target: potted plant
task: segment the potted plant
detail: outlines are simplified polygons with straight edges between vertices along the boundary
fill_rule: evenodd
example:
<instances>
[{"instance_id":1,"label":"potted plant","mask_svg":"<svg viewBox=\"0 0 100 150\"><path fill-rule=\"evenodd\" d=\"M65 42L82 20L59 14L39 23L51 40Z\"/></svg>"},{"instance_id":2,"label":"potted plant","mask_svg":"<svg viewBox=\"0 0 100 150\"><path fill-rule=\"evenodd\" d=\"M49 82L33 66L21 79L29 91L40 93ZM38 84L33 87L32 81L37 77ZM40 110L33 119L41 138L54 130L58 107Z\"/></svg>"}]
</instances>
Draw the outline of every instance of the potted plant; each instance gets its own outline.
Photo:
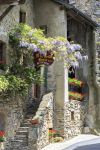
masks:
<instances>
[{"instance_id":1,"label":"potted plant","mask_svg":"<svg viewBox=\"0 0 100 150\"><path fill-rule=\"evenodd\" d=\"M82 87L84 83L81 81L75 78L68 78L68 80L69 84L77 86Z\"/></svg>"},{"instance_id":2,"label":"potted plant","mask_svg":"<svg viewBox=\"0 0 100 150\"><path fill-rule=\"evenodd\" d=\"M30 119L30 123L33 125L39 124L39 120L37 119L32 119L31 121Z\"/></svg>"},{"instance_id":3,"label":"potted plant","mask_svg":"<svg viewBox=\"0 0 100 150\"><path fill-rule=\"evenodd\" d=\"M4 135L5 137L5 131L0 131L0 142L4 142L5 140Z\"/></svg>"},{"instance_id":4,"label":"potted plant","mask_svg":"<svg viewBox=\"0 0 100 150\"><path fill-rule=\"evenodd\" d=\"M84 94L82 94L75 92L69 92L69 99L78 100L82 101L84 97Z\"/></svg>"}]
</instances>

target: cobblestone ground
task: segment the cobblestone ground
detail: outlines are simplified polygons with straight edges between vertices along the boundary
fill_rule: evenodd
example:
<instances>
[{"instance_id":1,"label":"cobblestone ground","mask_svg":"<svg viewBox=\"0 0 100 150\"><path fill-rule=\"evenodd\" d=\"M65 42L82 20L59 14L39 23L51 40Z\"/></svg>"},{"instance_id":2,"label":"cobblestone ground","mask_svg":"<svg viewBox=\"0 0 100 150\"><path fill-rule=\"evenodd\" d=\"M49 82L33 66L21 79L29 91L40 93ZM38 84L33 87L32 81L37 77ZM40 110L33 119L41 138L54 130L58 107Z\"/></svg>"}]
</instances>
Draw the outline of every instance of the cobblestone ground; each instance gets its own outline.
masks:
<instances>
[{"instance_id":1,"label":"cobblestone ground","mask_svg":"<svg viewBox=\"0 0 100 150\"><path fill-rule=\"evenodd\" d=\"M62 142L63 143L58 143L50 144L41 150L100 150L100 136L90 135L80 135L68 141Z\"/></svg>"}]
</instances>

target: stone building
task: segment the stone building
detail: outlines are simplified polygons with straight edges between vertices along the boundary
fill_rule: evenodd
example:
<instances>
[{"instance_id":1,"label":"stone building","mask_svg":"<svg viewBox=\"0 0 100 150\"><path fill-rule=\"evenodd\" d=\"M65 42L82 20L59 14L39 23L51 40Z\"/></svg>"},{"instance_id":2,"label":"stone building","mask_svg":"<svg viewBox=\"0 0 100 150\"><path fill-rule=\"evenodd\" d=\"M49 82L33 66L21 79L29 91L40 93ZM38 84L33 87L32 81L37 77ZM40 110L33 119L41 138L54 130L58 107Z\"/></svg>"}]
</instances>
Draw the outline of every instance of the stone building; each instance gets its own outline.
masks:
<instances>
[{"instance_id":1,"label":"stone building","mask_svg":"<svg viewBox=\"0 0 100 150\"><path fill-rule=\"evenodd\" d=\"M77 43L81 44L85 52L88 56L90 60L79 62L79 68L75 70L74 76L85 83L85 86L83 90L84 94L88 94L82 102L74 100L69 100L69 96L68 91L69 90L68 83L68 70L64 66L64 62L60 62L56 61L50 66L41 68L41 74L45 75L46 82L40 87L35 87L35 93L35 97L39 98L49 92L54 92L54 103L53 100L52 95L45 97L45 103L41 104L38 112L37 113L38 117L41 118L41 113L44 118L40 126L29 127L29 131L23 132L22 127L20 130L29 137L29 150L34 149L33 147L36 146L36 141L40 150L42 146L45 146L49 142L47 138L48 130L45 129L53 128L61 130L64 130L64 134L65 138L69 138L83 132L85 126L89 128L98 128L100 117L99 106L100 108L99 91L99 44L99 29L98 25L100 20L99 19L99 8L100 4L99 1L90 0L83 0L81 3L81 0L25 0L19 0L21 1L13 0L2 0L0 3L0 48L3 53L2 58L0 55L0 63L9 63L9 40L7 34L13 26L21 22L25 23L33 27L40 28L44 29L46 36L56 37L57 36L62 36L69 39L73 40ZM4 128L7 134L6 136L8 141L15 138L16 133L19 134L19 130L21 122L23 122L24 114L25 103L21 99L17 98L16 103L15 100L9 102L9 100L3 101L5 100L0 99L0 131ZM53 124L49 126L47 125L48 123L46 119L48 119L48 108L51 108L52 111L50 112L52 118ZM44 131L39 133L38 139L35 130ZM39 111L44 107L46 111L46 113ZM15 150L12 143L10 149ZM50 106L47 102L47 100L51 102ZM17 136L17 140L23 137ZM24 121L23 127L27 126ZM17 146L17 150L20 150L19 147ZM98 41L97 45L96 47L96 41ZM0 69L1 73L2 73L2 68ZM17 141L17 145L20 143ZM16 142L15 140L11 143Z\"/></svg>"},{"instance_id":2,"label":"stone building","mask_svg":"<svg viewBox=\"0 0 100 150\"><path fill-rule=\"evenodd\" d=\"M0 1L0 73L2 73L2 65L3 63L7 63L8 64L10 59L9 56L9 45L8 32L17 24L21 22L25 23L25 22L34 28L34 15L33 2L32 0L22 1L24 0L19 1L15 0L3 0L5 1ZM13 139L14 136L16 131L19 127L21 122L22 122L24 115L25 103L26 102L21 99L17 97L15 98L8 99L4 99L0 98L0 131L4 130L6 135L6 141L9 141L9 139ZM0 143L0 150L3 149L4 149L5 141L4 143ZM23 3L25 2L25 4ZM28 17L29 16L31 17Z\"/></svg>"},{"instance_id":3,"label":"stone building","mask_svg":"<svg viewBox=\"0 0 100 150\"><path fill-rule=\"evenodd\" d=\"M93 118L96 118L96 123L97 129L100 124L100 113L99 109L100 111L99 105L100 107L100 97L99 93L100 89L99 77L100 73L99 66L100 66L99 61L99 57L100 41L100 28L98 25L98 27L95 31L95 49L94 53L93 68L93 75L94 77L93 82L95 83L91 85L94 85L94 89L97 89L94 92L96 97L94 99L92 103L90 101L90 114L94 113L93 112L94 109L95 111L95 115L97 116ZM73 2L73 5L83 12L85 14L92 18L94 21L98 23L99 26L100 24L100 1L98 0L82 0L84 1L76 0L69 0L69 3ZM95 106L92 106L93 105Z\"/></svg>"},{"instance_id":4,"label":"stone building","mask_svg":"<svg viewBox=\"0 0 100 150\"><path fill-rule=\"evenodd\" d=\"M79 1L72 3L76 6L75 7L69 3L65 0L46 1L41 1L35 1L35 8L39 5L39 9L35 9L36 19L36 25L37 27L42 26L46 26L47 28L47 36L62 36L67 37L67 34L70 34L70 36L75 42L79 43L83 46L84 50L88 55L89 59L88 63L84 61L82 64L80 61L80 66L78 70L76 70L76 77L84 81L87 85L87 98L89 111L87 112L88 114L87 116L92 127L93 128L95 128L96 118L96 109L95 109L97 105L95 101L97 100L98 94L94 94L98 92L95 77L94 72L95 74L95 58L96 54L95 47L95 41L96 43L95 34L96 34L95 30L98 26L89 16L85 15L84 11L80 11L81 5L79 8ZM50 90L54 90L55 94L55 105L57 112L55 112L55 115L57 124L57 128L64 128L64 122L62 118L64 118L64 109L67 110L64 108L65 102L69 102L68 93L68 80L67 82L68 77L68 73L66 69L64 67L63 62L55 62L53 65L48 68L48 73L47 84L48 82L47 89ZM82 2L83 6L85 6L85 2L86 1ZM88 7L87 10L89 9ZM51 11L52 8L52 13Z\"/></svg>"}]
</instances>

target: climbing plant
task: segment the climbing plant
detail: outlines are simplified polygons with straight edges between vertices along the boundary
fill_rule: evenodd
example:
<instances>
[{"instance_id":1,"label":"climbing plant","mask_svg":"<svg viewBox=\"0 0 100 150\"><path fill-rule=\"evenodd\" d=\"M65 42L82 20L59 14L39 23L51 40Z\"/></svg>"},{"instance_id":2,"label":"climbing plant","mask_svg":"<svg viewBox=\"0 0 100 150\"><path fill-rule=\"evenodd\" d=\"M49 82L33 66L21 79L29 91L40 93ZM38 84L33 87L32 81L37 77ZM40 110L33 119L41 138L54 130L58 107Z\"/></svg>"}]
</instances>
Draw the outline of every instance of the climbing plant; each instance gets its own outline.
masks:
<instances>
[{"instance_id":1,"label":"climbing plant","mask_svg":"<svg viewBox=\"0 0 100 150\"><path fill-rule=\"evenodd\" d=\"M10 31L9 36L9 43L11 48L9 52L10 56L10 64L7 66L6 67L5 73L4 75L0 75L0 92L2 95L2 92L7 94L8 95L15 95L19 93L20 94L27 94L28 88L31 83L41 83L43 80L39 73L36 71L33 63L34 57L34 53L38 52L44 56L47 55L48 50L54 54L54 58L59 61L60 59L62 60L63 59L65 63L65 66L68 67L71 65L74 65L72 66L76 67L78 66L78 62L79 58L81 61L83 57L86 58L86 56L82 56L80 51L81 47L79 44L69 43L66 38L62 37L48 38L44 35L42 30L38 29L33 29L29 26L25 24L18 24Z\"/></svg>"}]
</instances>

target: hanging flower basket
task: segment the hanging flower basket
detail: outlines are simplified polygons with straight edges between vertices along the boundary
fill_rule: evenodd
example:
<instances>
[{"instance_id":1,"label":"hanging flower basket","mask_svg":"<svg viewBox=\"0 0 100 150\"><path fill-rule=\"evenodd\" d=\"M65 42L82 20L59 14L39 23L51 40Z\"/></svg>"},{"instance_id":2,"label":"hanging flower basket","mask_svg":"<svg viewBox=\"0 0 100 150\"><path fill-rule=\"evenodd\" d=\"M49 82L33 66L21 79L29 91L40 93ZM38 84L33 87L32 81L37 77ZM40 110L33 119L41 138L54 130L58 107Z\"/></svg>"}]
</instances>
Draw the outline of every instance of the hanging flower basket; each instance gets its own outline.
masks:
<instances>
[{"instance_id":1,"label":"hanging flower basket","mask_svg":"<svg viewBox=\"0 0 100 150\"><path fill-rule=\"evenodd\" d=\"M52 51L48 51L44 53L42 53L38 51L33 53L34 61L35 65L51 65L54 61L54 53Z\"/></svg>"},{"instance_id":2,"label":"hanging flower basket","mask_svg":"<svg viewBox=\"0 0 100 150\"><path fill-rule=\"evenodd\" d=\"M75 78L68 78L68 80L69 84L81 87L85 84L83 82Z\"/></svg>"},{"instance_id":3,"label":"hanging flower basket","mask_svg":"<svg viewBox=\"0 0 100 150\"><path fill-rule=\"evenodd\" d=\"M78 100L82 101L84 98L84 94L82 94L75 92L69 92L69 99Z\"/></svg>"}]
</instances>

